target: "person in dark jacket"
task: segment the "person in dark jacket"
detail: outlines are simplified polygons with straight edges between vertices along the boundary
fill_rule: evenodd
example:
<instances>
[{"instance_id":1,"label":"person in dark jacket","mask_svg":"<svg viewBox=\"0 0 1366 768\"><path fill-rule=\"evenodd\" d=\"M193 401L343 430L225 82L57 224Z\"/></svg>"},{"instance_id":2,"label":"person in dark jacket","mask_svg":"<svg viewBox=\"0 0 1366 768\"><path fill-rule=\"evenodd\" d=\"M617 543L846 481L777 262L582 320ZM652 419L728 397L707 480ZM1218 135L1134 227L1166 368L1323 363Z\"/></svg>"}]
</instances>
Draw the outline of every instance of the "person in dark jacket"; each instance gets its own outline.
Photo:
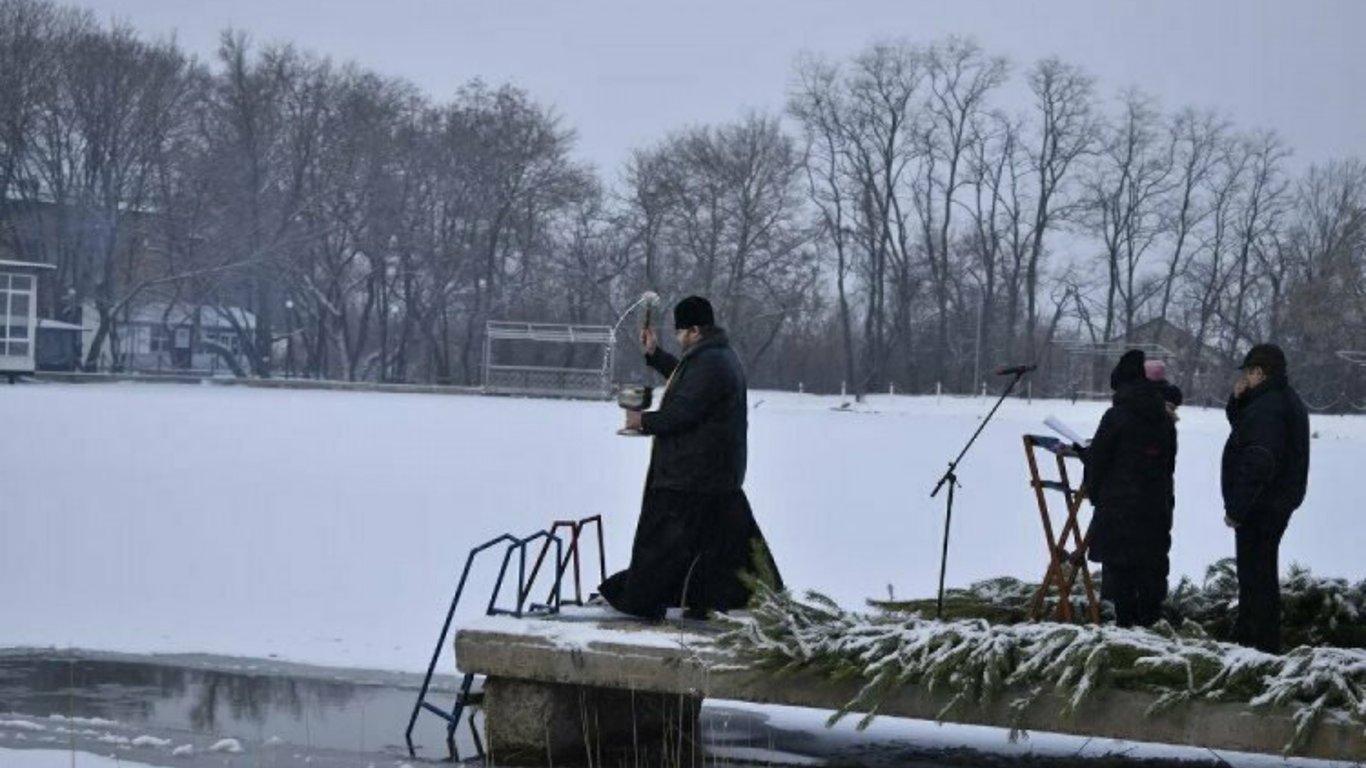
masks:
<instances>
[{"instance_id":1,"label":"person in dark jacket","mask_svg":"<svg viewBox=\"0 0 1366 768\"><path fill-rule=\"evenodd\" d=\"M1274 344L1257 344L1247 354L1225 410L1232 428L1222 453L1221 482L1226 524L1235 529L1239 600L1234 637L1239 643L1271 653L1281 652L1278 549L1292 513L1300 506L1306 493L1309 464L1309 424L1306 406L1288 382L1286 359L1282 350Z\"/></svg>"},{"instance_id":2,"label":"person in dark jacket","mask_svg":"<svg viewBox=\"0 0 1366 768\"><path fill-rule=\"evenodd\" d=\"M1163 389L1163 395L1168 412L1174 422L1180 420L1176 410L1183 404L1183 392L1177 385L1167 380L1166 376L1167 370L1165 361L1158 359L1146 360L1143 367L1145 376L1148 380L1159 383Z\"/></svg>"},{"instance_id":3,"label":"person in dark jacket","mask_svg":"<svg viewBox=\"0 0 1366 768\"><path fill-rule=\"evenodd\" d=\"M1095 509L1088 535L1090 559L1103 564L1103 595L1114 603L1118 626L1150 626L1160 618L1161 606L1167 592L1172 520L1173 480L1177 447L1175 425L1166 405L1167 384L1145 378L1143 351L1132 349L1123 355L1110 376L1114 397L1089 445L1084 449L1085 476L1084 485Z\"/></svg>"},{"instance_id":4,"label":"person in dark jacket","mask_svg":"<svg viewBox=\"0 0 1366 768\"><path fill-rule=\"evenodd\" d=\"M746 606L752 593L740 575L751 567L756 553L765 558L763 570L776 579L778 573L742 488L747 466L747 396L744 370L723 329L715 325L713 309L705 298L693 296L681 300L674 309L675 335L683 354L677 358L660 348L652 330L642 330L642 344L647 364L667 379L658 411L649 412L627 411L627 427L654 437L640 518L637 525L629 568L608 578L598 591L617 610L649 619L662 619L668 606L685 605L687 617L699 618L714 610L724 611Z\"/></svg>"}]
</instances>

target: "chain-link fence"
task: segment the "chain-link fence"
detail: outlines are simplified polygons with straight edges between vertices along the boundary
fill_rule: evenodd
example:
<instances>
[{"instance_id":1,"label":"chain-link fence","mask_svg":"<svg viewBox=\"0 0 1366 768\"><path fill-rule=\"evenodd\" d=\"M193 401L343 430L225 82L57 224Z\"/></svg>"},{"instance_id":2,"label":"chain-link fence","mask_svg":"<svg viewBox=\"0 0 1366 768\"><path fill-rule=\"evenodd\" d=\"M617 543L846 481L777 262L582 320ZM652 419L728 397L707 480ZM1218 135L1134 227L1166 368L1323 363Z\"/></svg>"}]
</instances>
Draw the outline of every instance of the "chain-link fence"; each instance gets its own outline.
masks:
<instances>
[{"instance_id":1,"label":"chain-link fence","mask_svg":"<svg viewBox=\"0 0 1366 768\"><path fill-rule=\"evenodd\" d=\"M488 321L485 331L483 376L484 392L491 394L606 399L612 395L611 371L615 340L611 327L498 321Z\"/></svg>"}]
</instances>

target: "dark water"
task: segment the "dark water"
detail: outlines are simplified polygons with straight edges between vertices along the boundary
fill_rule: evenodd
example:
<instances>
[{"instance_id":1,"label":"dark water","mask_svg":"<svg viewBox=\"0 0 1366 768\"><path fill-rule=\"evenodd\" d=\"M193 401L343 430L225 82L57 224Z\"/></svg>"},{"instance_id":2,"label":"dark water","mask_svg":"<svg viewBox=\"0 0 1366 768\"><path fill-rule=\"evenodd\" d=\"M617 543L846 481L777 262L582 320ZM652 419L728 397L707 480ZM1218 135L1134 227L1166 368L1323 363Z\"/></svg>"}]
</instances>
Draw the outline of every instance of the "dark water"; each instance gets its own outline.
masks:
<instances>
[{"instance_id":1,"label":"dark water","mask_svg":"<svg viewBox=\"0 0 1366 768\"><path fill-rule=\"evenodd\" d=\"M445 722L426 712L419 716L414 736L418 759L410 759L403 738L421 680L415 675L357 670L329 669L261 660L200 656L157 656L0 650L0 749L41 748L90 752L153 765L363 767L429 764L446 759ZM704 706L701 723L710 765L770 764L880 767L884 766L1167 765L1191 766L1192 758L1217 763L1209 754L1191 754L1184 760L1148 760L1092 749L1083 757L1089 743L1079 739L1036 753L1031 749L973 750L954 743L963 731L944 732L931 724L907 722L861 734L848 726L830 731L823 726L828 713L792 710L773 718L773 711L715 701ZM457 679L439 677L431 700L440 707L451 707ZM455 743L462 759L476 754L468 725L462 721ZM209 748L226 737L238 740L241 752L212 752ZM172 754L189 747L193 754Z\"/></svg>"},{"instance_id":2,"label":"dark water","mask_svg":"<svg viewBox=\"0 0 1366 768\"><path fill-rule=\"evenodd\" d=\"M9 739L2 736L7 729L0 724L0 746L74 746L101 753L118 752L119 739L147 735L173 742L160 750L138 747L121 751L130 759L146 762L176 746L192 745L200 755L222 738L238 738L244 754L268 749L283 766L296 754L311 763L348 753L392 765L386 757L408 759L403 737L421 680L414 676L345 671L205 657L137 657L11 652L0 654L0 714L0 723L21 716L44 729L10 727ZM413 734L418 755L432 759L446 756L444 721L423 713ZM449 707L454 698L454 679L441 678L431 699L439 706ZM473 754L473 743L466 727L458 733L457 747L465 755ZM347 760L339 764L369 764Z\"/></svg>"}]
</instances>

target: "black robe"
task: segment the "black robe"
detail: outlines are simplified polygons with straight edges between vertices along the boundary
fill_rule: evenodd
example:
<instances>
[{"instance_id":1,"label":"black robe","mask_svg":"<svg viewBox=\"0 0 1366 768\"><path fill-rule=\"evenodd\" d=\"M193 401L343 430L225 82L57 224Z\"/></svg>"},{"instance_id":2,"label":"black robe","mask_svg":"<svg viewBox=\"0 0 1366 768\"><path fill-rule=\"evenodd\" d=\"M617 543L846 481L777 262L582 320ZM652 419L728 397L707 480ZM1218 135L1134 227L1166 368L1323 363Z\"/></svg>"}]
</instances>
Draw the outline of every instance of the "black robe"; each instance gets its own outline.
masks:
<instances>
[{"instance_id":1,"label":"black robe","mask_svg":"<svg viewBox=\"0 0 1366 768\"><path fill-rule=\"evenodd\" d=\"M659 349L646 362L669 380L658 411L642 415L642 429L655 439L629 568L606 579L598 591L616 609L648 619L661 619L669 606L685 606L692 617L744 607L752 593L742 573L770 575L777 589L783 584L742 488L747 455L747 412L745 374L723 330L712 328L678 360Z\"/></svg>"},{"instance_id":2,"label":"black robe","mask_svg":"<svg viewBox=\"0 0 1366 768\"><path fill-rule=\"evenodd\" d=\"M687 617L702 618L710 611L726 611L745 607L752 593L741 574L755 575L764 569L773 576L775 588L783 587L778 572L743 491L719 493L695 493L665 489L647 489L633 544L630 568L610 576L598 590L616 610L653 620L662 619L668 607L685 605ZM754 556L762 558L763 567L756 570Z\"/></svg>"}]
</instances>

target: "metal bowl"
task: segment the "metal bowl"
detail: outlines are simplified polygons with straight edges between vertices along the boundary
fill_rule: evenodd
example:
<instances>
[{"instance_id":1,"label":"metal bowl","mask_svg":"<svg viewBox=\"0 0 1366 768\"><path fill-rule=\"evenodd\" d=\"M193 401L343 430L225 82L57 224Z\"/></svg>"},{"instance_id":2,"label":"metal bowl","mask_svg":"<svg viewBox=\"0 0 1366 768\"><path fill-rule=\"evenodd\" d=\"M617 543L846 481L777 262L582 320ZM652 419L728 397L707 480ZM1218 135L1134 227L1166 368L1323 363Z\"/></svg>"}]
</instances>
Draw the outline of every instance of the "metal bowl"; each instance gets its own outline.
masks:
<instances>
[{"instance_id":1,"label":"metal bowl","mask_svg":"<svg viewBox=\"0 0 1366 768\"><path fill-rule=\"evenodd\" d=\"M624 409L640 411L646 410L651 406L653 389L647 385L625 385L617 391L617 404Z\"/></svg>"}]
</instances>

